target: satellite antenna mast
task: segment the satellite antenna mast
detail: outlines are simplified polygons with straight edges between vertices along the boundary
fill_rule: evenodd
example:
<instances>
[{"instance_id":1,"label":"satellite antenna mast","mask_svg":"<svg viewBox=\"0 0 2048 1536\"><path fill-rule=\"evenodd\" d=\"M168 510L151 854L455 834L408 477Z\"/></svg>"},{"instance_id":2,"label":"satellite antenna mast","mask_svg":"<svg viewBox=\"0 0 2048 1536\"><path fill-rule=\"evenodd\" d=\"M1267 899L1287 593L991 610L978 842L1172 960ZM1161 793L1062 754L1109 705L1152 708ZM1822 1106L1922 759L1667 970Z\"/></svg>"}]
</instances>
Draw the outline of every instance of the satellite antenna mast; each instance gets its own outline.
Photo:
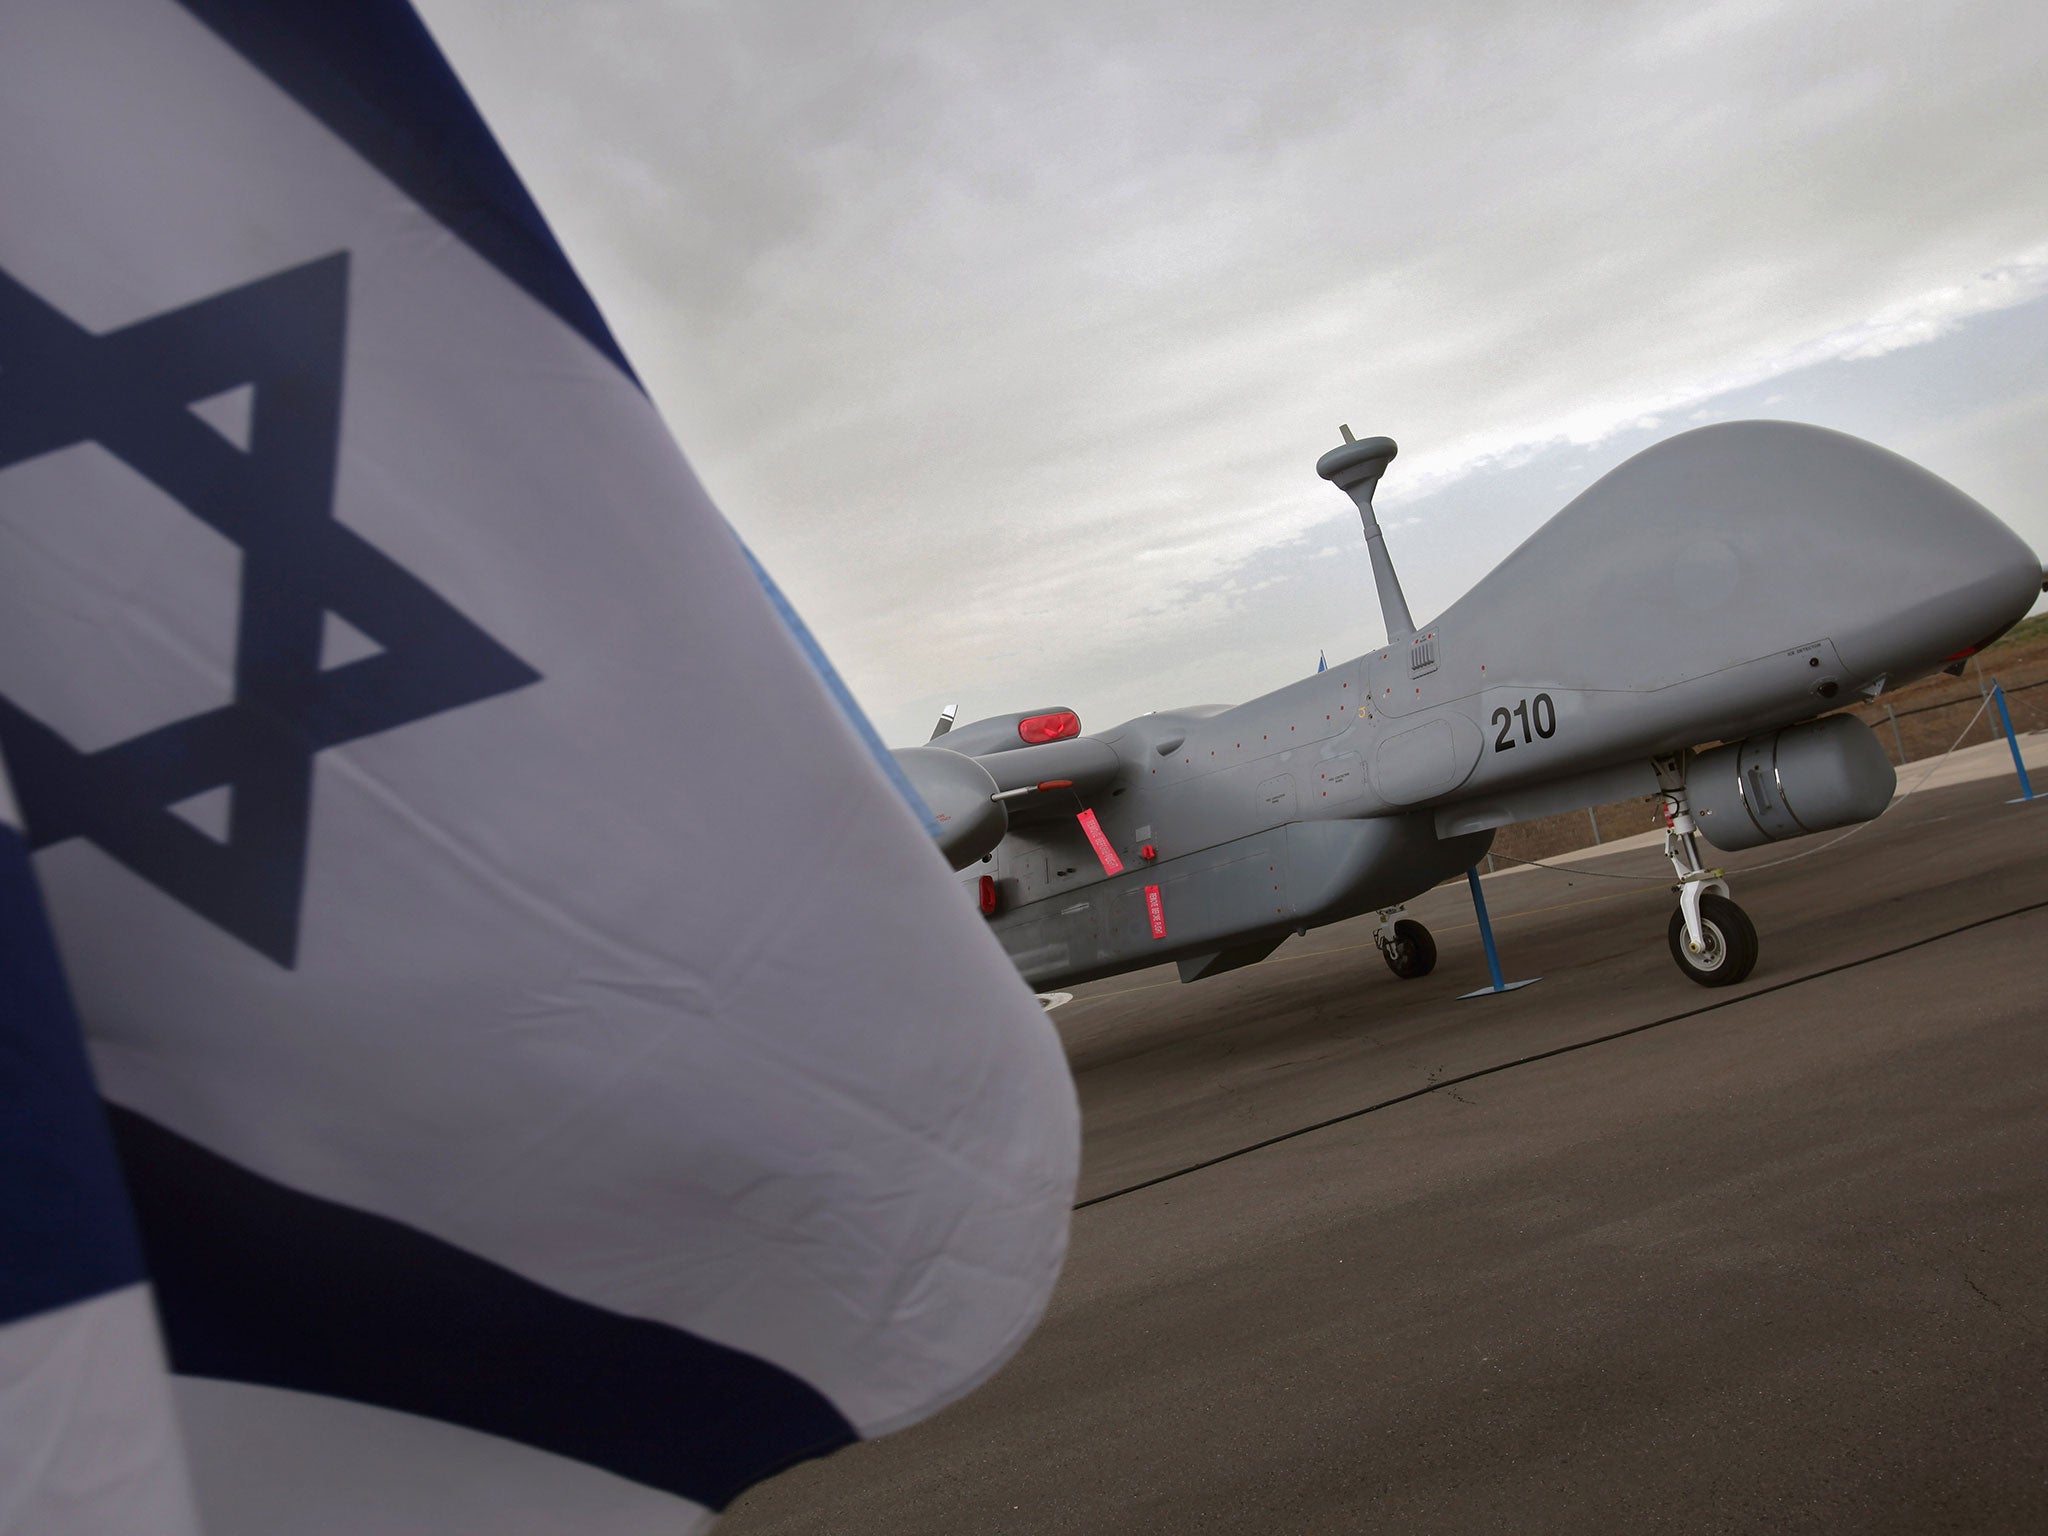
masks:
<instances>
[{"instance_id":1,"label":"satellite antenna mast","mask_svg":"<svg viewBox=\"0 0 2048 1536\"><path fill-rule=\"evenodd\" d=\"M1380 436L1356 440L1347 424L1339 426L1344 444L1323 454L1317 463L1318 474L1347 493L1359 510L1390 645L1404 643L1414 635L1415 628L1401 587L1385 545L1373 508L1374 490L1388 463L1396 456L1397 446L1391 438Z\"/></svg>"}]
</instances>

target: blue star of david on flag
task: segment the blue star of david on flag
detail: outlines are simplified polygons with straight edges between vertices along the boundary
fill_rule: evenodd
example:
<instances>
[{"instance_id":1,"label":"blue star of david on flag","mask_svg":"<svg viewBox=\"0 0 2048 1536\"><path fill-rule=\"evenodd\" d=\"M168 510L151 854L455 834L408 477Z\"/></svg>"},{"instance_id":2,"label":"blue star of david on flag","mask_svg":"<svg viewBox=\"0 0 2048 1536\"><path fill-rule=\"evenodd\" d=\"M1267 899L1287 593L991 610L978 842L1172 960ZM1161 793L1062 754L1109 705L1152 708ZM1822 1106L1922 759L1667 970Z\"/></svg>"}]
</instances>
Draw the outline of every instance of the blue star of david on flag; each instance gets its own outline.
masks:
<instances>
[{"instance_id":1,"label":"blue star of david on flag","mask_svg":"<svg viewBox=\"0 0 2048 1536\"><path fill-rule=\"evenodd\" d=\"M306 874L315 754L534 683L541 676L425 584L334 518L349 261L342 251L103 334L90 333L0 269L0 477L11 466L84 442L97 443L242 551L231 701L92 752L83 751L0 694L0 741L35 849L82 837L169 896L285 968L295 963ZM254 385L248 449L238 448L187 408L241 385ZM380 652L323 671L321 635L331 612L380 645ZM169 808L223 786L231 792L226 839L215 841Z\"/></svg>"}]
</instances>

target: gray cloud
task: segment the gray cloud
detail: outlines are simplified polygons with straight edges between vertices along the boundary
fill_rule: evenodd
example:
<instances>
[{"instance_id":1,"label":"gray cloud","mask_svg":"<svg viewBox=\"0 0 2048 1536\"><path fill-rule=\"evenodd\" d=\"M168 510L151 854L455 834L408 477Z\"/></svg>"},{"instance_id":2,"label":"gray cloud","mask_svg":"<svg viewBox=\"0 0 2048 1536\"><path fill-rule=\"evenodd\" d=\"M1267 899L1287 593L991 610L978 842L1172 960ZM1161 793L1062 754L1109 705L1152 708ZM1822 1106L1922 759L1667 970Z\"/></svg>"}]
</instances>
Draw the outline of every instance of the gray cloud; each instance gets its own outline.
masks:
<instances>
[{"instance_id":1,"label":"gray cloud","mask_svg":"<svg viewBox=\"0 0 2048 1536\"><path fill-rule=\"evenodd\" d=\"M2039 99L2048 27L2024 5L1638 6L1186 6L487 6L479 0L429 0L425 13L563 237L721 506L769 564L892 740L920 734L936 701L958 696L969 713L1065 699L1100 724L1145 708L1259 692L1312 663L1317 630L1356 629L1361 560L1349 506L1311 473L1340 419L1404 443L1384 494L1390 518L1451 488L1516 483L1511 465L1589 443L1796 369L1930 340L1983 308L2026 302L2048 279L2048 116ZM1410 530L1415 585L1456 569L1469 582L1510 546L1511 516L1478 515ZM1993 414L1950 433L1983 454L2025 451Z\"/></svg>"}]
</instances>

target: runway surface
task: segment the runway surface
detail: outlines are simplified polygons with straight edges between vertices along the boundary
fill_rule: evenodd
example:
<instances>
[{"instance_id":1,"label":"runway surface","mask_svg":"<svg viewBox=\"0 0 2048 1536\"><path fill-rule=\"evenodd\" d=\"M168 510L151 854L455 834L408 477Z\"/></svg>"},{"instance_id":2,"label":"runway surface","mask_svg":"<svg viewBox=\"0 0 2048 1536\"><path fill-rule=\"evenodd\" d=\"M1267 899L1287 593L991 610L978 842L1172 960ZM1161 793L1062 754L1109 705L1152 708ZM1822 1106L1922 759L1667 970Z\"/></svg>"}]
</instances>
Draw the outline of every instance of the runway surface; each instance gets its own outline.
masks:
<instances>
[{"instance_id":1,"label":"runway surface","mask_svg":"<svg viewBox=\"0 0 2048 1536\"><path fill-rule=\"evenodd\" d=\"M1370 919L1294 939L1265 964L1183 988L1162 970L1084 986L1056 1013L1084 1105L1084 1173L1069 1262L1043 1327L995 1382L925 1425L788 1473L742 1498L720 1529L738 1536L779 1532L1596 1531L2048 1531L2048 801L2011 808L2008 776L1929 786L1857 836L1812 859L1741 873L1825 839L1720 857L1763 939L1760 965L1743 986L1712 992L1685 981L1667 954L1668 864L1642 847L1485 882L1507 975L1543 981L1509 995L1457 1001L1487 978L1465 887L1444 887L1411 906L1441 945L1433 976L1398 982L1370 946Z\"/></svg>"}]
</instances>

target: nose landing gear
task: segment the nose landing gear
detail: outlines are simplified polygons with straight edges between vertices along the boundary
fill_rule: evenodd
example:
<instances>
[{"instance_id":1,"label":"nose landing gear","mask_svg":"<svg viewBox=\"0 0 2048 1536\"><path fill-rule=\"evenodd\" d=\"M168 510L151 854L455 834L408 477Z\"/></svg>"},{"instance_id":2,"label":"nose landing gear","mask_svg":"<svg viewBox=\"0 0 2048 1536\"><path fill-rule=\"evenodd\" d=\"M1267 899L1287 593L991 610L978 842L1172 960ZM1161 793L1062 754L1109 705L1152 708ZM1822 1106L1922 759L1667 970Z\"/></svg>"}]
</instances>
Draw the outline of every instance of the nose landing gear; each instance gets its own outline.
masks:
<instances>
[{"instance_id":1,"label":"nose landing gear","mask_svg":"<svg viewBox=\"0 0 2048 1536\"><path fill-rule=\"evenodd\" d=\"M1684 911L1673 911L1668 928L1668 944L1681 972L1704 987L1734 985L1747 977L1755 965L1759 945L1753 924L1739 906L1716 893L1700 895L1696 922L1700 938L1693 940L1693 927Z\"/></svg>"},{"instance_id":2,"label":"nose landing gear","mask_svg":"<svg viewBox=\"0 0 2048 1536\"><path fill-rule=\"evenodd\" d=\"M1749 917L1732 899L1722 871L1705 867L1699 853L1697 827L1690 809L1680 760L1666 759L1657 762L1660 785L1665 792L1667 829L1664 847L1677 875L1678 908L1671 916L1667 938L1674 959L1686 977L1703 986L1730 986L1748 978L1758 958L1758 938Z\"/></svg>"},{"instance_id":3,"label":"nose landing gear","mask_svg":"<svg viewBox=\"0 0 2048 1536\"><path fill-rule=\"evenodd\" d=\"M1395 915L1405 909L1398 906L1380 912L1381 922L1374 934L1374 941L1395 976L1402 979L1415 979L1430 974L1438 958L1436 944L1428 929L1420 923L1403 918L1395 921Z\"/></svg>"}]
</instances>

